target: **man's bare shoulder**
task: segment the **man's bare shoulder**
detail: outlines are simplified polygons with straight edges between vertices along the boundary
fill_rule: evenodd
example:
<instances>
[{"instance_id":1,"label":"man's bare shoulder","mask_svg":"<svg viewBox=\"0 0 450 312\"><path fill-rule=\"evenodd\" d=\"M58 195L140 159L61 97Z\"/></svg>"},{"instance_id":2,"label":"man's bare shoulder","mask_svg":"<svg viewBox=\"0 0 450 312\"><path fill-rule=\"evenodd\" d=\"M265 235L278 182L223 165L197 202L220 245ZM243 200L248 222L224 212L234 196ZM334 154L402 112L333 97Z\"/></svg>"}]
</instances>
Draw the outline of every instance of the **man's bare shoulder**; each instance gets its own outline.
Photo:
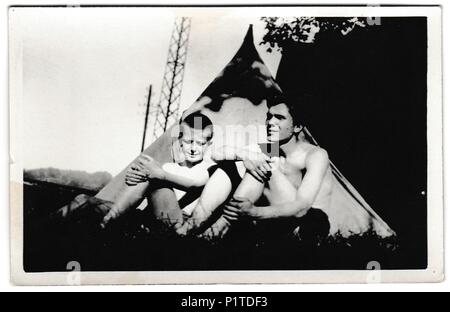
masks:
<instances>
[{"instance_id":1,"label":"man's bare shoulder","mask_svg":"<svg viewBox=\"0 0 450 312\"><path fill-rule=\"evenodd\" d=\"M298 142L296 147L297 147L296 151L300 153L306 153L304 154L319 156L319 157L328 156L328 155L327 151L323 148L305 141L300 141L302 142Z\"/></svg>"},{"instance_id":2,"label":"man's bare shoulder","mask_svg":"<svg viewBox=\"0 0 450 312\"><path fill-rule=\"evenodd\" d=\"M315 162L319 162L328 163L329 161L328 154L326 150L318 146L311 144L307 142L299 142L296 147L295 151L292 154L290 158L296 160L295 162L300 169L304 169L308 163Z\"/></svg>"},{"instance_id":3,"label":"man's bare shoulder","mask_svg":"<svg viewBox=\"0 0 450 312\"><path fill-rule=\"evenodd\" d=\"M323 148L316 146L315 147L311 149L308 153L309 156L317 158L324 159L328 160L328 152Z\"/></svg>"}]
</instances>

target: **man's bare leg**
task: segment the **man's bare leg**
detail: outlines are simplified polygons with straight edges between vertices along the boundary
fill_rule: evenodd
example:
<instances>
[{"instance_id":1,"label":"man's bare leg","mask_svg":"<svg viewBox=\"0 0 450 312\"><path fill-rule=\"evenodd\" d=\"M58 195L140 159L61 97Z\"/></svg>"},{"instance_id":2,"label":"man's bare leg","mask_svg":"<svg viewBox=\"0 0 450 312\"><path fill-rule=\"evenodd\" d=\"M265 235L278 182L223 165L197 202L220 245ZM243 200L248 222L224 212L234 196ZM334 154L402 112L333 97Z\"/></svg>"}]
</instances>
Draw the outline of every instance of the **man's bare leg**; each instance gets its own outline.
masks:
<instances>
[{"instance_id":1,"label":"man's bare leg","mask_svg":"<svg viewBox=\"0 0 450 312\"><path fill-rule=\"evenodd\" d=\"M246 172L239 186L234 193L233 197L238 198L245 198L249 199L253 204L262 196L264 189L264 184L253 177L250 173ZM228 218L224 214L211 226L201 235L209 239L219 238L223 238L228 232L230 228L233 221Z\"/></svg>"},{"instance_id":2,"label":"man's bare leg","mask_svg":"<svg viewBox=\"0 0 450 312\"><path fill-rule=\"evenodd\" d=\"M328 217L322 210L312 207L309 209L304 211L302 215L297 216L297 221L288 225L281 223L282 231L284 233L291 233L304 240L317 243L328 236L330 228ZM271 204L281 204L296 200L297 192L296 188L283 172L276 169L272 171L272 176L268 183L268 186L270 190L268 198ZM270 226L275 230L277 221ZM298 177L300 184L302 177ZM293 227L289 229L290 225Z\"/></svg>"},{"instance_id":3,"label":"man's bare leg","mask_svg":"<svg viewBox=\"0 0 450 312\"><path fill-rule=\"evenodd\" d=\"M260 182L249 173L245 173L245 174L241 183L237 189L233 197L240 198L245 198L249 199L252 203L254 203L262 196L264 189L264 183Z\"/></svg>"},{"instance_id":4,"label":"man's bare leg","mask_svg":"<svg viewBox=\"0 0 450 312\"><path fill-rule=\"evenodd\" d=\"M160 221L167 226L171 228L183 222L183 216L182 211L180 208L174 192L171 188L166 187L163 187L150 191L147 197L147 199L152 209L153 215Z\"/></svg>"},{"instance_id":5,"label":"man's bare leg","mask_svg":"<svg viewBox=\"0 0 450 312\"><path fill-rule=\"evenodd\" d=\"M254 204L263 194L265 186L269 189L268 196L268 200L273 204L294 201L296 197L297 190L287 178L279 169L279 163L272 165L273 169L269 181L265 184L259 181L248 172L245 173L242 181L233 196L236 198L245 198L249 200ZM233 221L228 218L224 214L202 235L210 239L217 238L222 238L229 230Z\"/></svg>"},{"instance_id":6,"label":"man's bare leg","mask_svg":"<svg viewBox=\"0 0 450 312\"><path fill-rule=\"evenodd\" d=\"M232 190L232 183L230 178L223 170L218 168L208 181L203 191L190 219L177 229L177 233L181 235L187 235L189 232L198 228L206 221L210 218L215 209L221 206L228 198Z\"/></svg>"}]
</instances>

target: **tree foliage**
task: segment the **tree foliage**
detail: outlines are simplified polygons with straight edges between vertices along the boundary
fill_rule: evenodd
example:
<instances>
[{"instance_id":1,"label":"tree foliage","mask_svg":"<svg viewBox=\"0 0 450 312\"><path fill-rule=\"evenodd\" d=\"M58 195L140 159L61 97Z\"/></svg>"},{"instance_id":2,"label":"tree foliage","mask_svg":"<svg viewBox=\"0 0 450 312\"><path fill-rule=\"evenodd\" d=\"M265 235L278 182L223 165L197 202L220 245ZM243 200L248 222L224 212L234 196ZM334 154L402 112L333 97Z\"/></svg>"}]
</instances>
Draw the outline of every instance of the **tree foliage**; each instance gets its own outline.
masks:
<instances>
[{"instance_id":1,"label":"tree foliage","mask_svg":"<svg viewBox=\"0 0 450 312\"><path fill-rule=\"evenodd\" d=\"M367 18L347 17L296 17L289 18L281 17L263 17L262 20L265 24L266 33L262 40L261 45L268 44L267 52L272 52L273 48L281 51L292 44L305 43L313 43L320 40L320 36L326 33L338 36L345 36L356 28L363 28L369 25Z\"/></svg>"}]
</instances>

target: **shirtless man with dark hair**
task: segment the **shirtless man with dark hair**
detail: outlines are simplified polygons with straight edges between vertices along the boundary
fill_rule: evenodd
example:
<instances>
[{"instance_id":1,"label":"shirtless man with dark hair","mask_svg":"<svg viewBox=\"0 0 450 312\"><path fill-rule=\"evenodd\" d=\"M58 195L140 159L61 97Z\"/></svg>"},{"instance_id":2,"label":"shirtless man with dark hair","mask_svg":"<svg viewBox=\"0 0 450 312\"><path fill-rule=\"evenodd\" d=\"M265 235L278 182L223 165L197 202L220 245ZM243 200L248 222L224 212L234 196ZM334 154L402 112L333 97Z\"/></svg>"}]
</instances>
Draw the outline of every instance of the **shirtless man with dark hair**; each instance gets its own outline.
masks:
<instances>
[{"instance_id":1,"label":"shirtless man with dark hair","mask_svg":"<svg viewBox=\"0 0 450 312\"><path fill-rule=\"evenodd\" d=\"M305 138L296 108L282 97L277 97L268 101L268 110L266 122L268 144L259 145L259 154L271 157L269 161L262 157L245 158L247 170L233 197L225 206L224 213L214 225L203 234L208 237L219 237L226 234L232 223L244 217L258 222L275 224L279 221L288 221L294 226L289 229L282 229L288 232L296 232L301 238L308 239L324 238L329 235L330 224L327 216L321 209L329 207L333 183L331 170L327 152L323 149L308 142ZM229 148L225 154L239 160L240 149ZM261 198L265 199L265 205L258 203ZM224 184L223 180L216 185Z\"/></svg>"}]
</instances>

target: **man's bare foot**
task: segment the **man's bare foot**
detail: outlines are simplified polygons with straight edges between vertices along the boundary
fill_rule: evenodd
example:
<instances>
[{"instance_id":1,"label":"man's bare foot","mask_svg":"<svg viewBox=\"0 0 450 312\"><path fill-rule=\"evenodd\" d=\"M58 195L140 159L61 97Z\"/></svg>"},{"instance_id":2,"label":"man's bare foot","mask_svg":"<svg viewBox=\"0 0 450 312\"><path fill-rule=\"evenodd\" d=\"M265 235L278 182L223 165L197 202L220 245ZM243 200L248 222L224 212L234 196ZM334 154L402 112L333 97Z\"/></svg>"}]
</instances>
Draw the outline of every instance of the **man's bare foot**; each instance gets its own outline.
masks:
<instances>
[{"instance_id":1,"label":"man's bare foot","mask_svg":"<svg viewBox=\"0 0 450 312\"><path fill-rule=\"evenodd\" d=\"M203 233L199 236L208 240L222 239L228 232L230 228L231 224L226 219L224 216L221 216L214 224Z\"/></svg>"}]
</instances>

